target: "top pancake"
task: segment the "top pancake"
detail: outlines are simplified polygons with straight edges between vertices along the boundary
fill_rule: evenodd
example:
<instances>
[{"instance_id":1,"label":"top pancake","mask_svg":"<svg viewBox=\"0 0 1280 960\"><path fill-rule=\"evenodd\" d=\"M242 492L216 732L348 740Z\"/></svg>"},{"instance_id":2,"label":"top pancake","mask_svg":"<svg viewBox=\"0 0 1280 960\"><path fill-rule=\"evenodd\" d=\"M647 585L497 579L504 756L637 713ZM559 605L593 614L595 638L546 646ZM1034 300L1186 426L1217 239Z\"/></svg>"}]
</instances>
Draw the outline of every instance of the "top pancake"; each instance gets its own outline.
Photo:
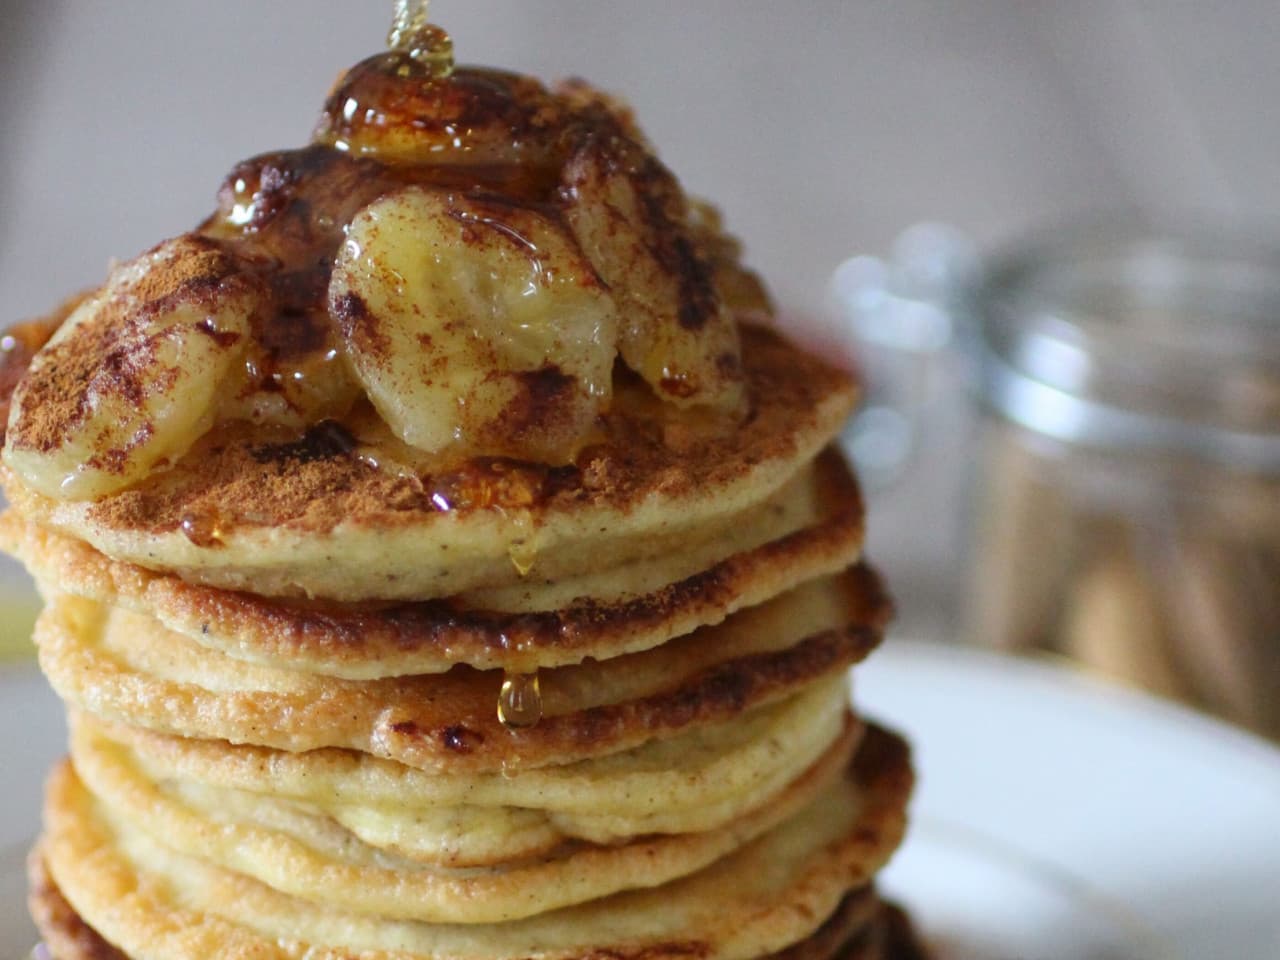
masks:
<instances>
[{"instance_id":1,"label":"top pancake","mask_svg":"<svg viewBox=\"0 0 1280 960\"><path fill-rule=\"evenodd\" d=\"M174 467L122 492L87 502L56 502L24 487L10 470L4 473L5 493L23 517L86 541L111 558L177 574L193 582L265 595L324 597L337 600L429 598L566 579L667 554L703 550L699 560L706 567L744 548L731 534L746 513L776 492L835 435L855 401L855 387L848 377L761 327L742 327L743 363L752 413L738 431L708 435L634 404L619 403L605 418L605 441L584 451L575 466L553 468L502 461L473 462L446 476L423 476L371 465L379 454L360 441L361 425L315 427L300 439L267 436L236 422L211 431Z\"/></svg>"}]
</instances>

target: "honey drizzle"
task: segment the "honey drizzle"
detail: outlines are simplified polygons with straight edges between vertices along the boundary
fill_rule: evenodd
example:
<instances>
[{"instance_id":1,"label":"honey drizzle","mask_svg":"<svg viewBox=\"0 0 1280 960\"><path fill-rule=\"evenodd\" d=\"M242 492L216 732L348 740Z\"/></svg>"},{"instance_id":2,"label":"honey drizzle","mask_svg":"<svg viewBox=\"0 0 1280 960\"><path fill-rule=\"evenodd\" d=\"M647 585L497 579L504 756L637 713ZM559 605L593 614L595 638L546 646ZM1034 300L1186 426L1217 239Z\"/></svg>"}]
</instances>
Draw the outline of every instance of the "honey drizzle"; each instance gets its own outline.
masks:
<instances>
[{"instance_id":1,"label":"honey drizzle","mask_svg":"<svg viewBox=\"0 0 1280 960\"><path fill-rule=\"evenodd\" d=\"M195 546L203 548L217 547L223 545L223 532L221 518L215 513L205 512L188 512L181 517L179 527L184 536Z\"/></svg>"},{"instance_id":2,"label":"honey drizzle","mask_svg":"<svg viewBox=\"0 0 1280 960\"><path fill-rule=\"evenodd\" d=\"M387 38L387 45L392 51L404 53L421 69L417 72L409 64L403 64L397 72L402 78L417 74L436 79L444 79L451 75L454 64L452 39L446 31L428 21L429 0L396 0L393 23Z\"/></svg>"},{"instance_id":3,"label":"honey drizzle","mask_svg":"<svg viewBox=\"0 0 1280 960\"><path fill-rule=\"evenodd\" d=\"M543 707L538 670L531 673L517 673L505 672L497 703L497 715L500 722L509 729L519 729L531 727L537 724L542 717Z\"/></svg>"}]
</instances>

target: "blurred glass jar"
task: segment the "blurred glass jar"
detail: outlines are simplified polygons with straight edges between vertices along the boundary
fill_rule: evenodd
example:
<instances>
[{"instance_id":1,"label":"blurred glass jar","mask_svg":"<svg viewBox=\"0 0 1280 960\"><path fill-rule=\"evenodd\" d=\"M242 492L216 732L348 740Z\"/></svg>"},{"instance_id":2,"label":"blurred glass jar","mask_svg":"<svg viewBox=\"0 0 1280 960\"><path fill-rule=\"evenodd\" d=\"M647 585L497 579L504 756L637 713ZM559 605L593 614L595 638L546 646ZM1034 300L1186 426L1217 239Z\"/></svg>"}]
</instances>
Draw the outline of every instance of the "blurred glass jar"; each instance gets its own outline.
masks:
<instances>
[{"instance_id":1,"label":"blurred glass jar","mask_svg":"<svg viewBox=\"0 0 1280 960\"><path fill-rule=\"evenodd\" d=\"M966 639L1011 650L1047 650L1079 660L1100 672L1203 707L1280 738L1280 243L1213 229L1152 230L1117 222L1056 230L975 267L971 249L954 235L930 227L926 275L953 282L907 285L896 297L938 305L949 318L947 354L965 357L982 411L975 435L963 439L973 465L950 462L969 532L963 557L953 559ZM888 390L873 375L869 411L850 428L850 449L911 451L924 436L877 445L886 407L912 409L910 380L941 363L937 339L903 348L892 342L891 327L914 328L899 310L877 317L864 306L880 302L864 268L835 280L847 323L859 334L868 368L892 371ZM894 456L869 463L882 478L910 461ZM920 276L919 266L901 267L901 243L887 275ZM904 388L899 370L915 370ZM888 366L881 354L902 350Z\"/></svg>"},{"instance_id":2,"label":"blurred glass jar","mask_svg":"<svg viewBox=\"0 0 1280 960\"><path fill-rule=\"evenodd\" d=\"M1055 233L990 262L971 293L969 334L984 409L970 557L967 628L973 641L1009 649L1040 649L1060 652L1107 674L1205 708L1280 738L1280 245L1229 232L1204 230L1147 232L1131 225L1095 225Z\"/></svg>"}]
</instances>

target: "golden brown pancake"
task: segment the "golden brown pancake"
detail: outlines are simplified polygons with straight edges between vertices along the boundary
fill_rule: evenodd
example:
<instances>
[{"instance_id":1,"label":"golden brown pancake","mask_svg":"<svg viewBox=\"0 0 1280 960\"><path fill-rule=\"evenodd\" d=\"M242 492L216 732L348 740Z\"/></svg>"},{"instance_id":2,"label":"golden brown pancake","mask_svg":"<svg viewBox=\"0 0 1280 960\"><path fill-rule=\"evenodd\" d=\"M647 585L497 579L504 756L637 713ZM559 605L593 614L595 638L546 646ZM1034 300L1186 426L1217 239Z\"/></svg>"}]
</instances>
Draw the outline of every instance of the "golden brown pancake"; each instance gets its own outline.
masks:
<instances>
[{"instance_id":1,"label":"golden brown pancake","mask_svg":"<svg viewBox=\"0 0 1280 960\"><path fill-rule=\"evenodd\" d=\"M337 823L368 844L417 861L448 866L489 865L553 852L573 839L605 844L645 835L704 832L722 827L779 795L845 733L852 732L843 682L836 681L809 688L792 698L723 723L599 759L511 772L468 775L429 773L352 751L320 750L294 754L259 748L157 735L134 727L102 724L86 714L72 714L72 757L82 771L104 762L127 765L149 781L205 804L266 802Z\"/></svg>"},{"instance_id":2,"label":"golden brown pancake","mask_svg":"<svg viewBox=\"0 0 1280 960\"><path fill-rule=\"evenodd\" d=\"M294 957L337 958L358 951L366 958L450 957L456 960L504 960L536 954L551 960L600 955L743 960L779 951L814 934L850 891L864 885L900 840L911 779L904 743L873 728L834 794L822 797L787 822L699 872L653 889L632 891L521 920L495 924L429 924L368 918L332 908L321 910L242 875L176 854L115 818L84 789L68 765L58 770L49 785L42 853L54 882L84 921L128 955L182 958Z\"/></svg>"},{"instance_id":3,"label":"golden brown pancake","mask_svg":"<svg viewBox=\"0 0 1280 960\"><path fill-rule=\"evenodd\" d=\"M768 603L739 612L725 622L643 653L540 672L542 719L532 726L512 730L500 722L496 710L503 675L458 667L446 674L357 682L246 664L205 649L145 617L75 597L55 597L37 622L36 637L42 668L61 697L100 717L198 739L222 739L294 751L333 747L358 750L425 769L477 772L515 766L529 768L610 754L703 725L729 720L743 711L777 701L820 679L837 676L877 644L885 611L864 575L853 573L806 585Z\"/></svg>"},{"instance_id":4,"label":"golden brown pancake","mask_svg":"<svg viewBox=\"0 0 1280 960\"><path fill-rule=\"evenodd\" d=\"M856 729L849 724L844 735L812 765L778 794L719 828L701 833L644 836L606 845L575 842L527 859L503 857L487 867L451 868L421 862L367 844L326 817L256 795L202 787L152 783L121 751L80 749L75 756L76 771L87 789L117 819L182 853L258 879L274 888L320 905L380 917L443 923L493 923L522 918L607 896L620 890L654 886L699 870L774 827L825 792L846 766L856 743Z\"/></svg>"},{"instance_id":5,"label":"golden brown pancake","mask_svg":"<svg viewBox=\"0 0 1280 960\"><path fill-rule=\"evenodd\" d=\"M230 423L205 435L179 463L135 486L93 501L53 501L26 488L9 469L3 472L5 494L22 517L85 541L108 556L219 588L282 596L322 596L333 600L422 599L563 580L676 552L703 550L698 570L750 547L733 541L743 517L782 487L837 434L856 397L850 378L760 327L743 327L743 362L753 411L739 430L709 435L686 429L664 430L661 418L620 405L605 431L609 439L583 454L580 466L557 468L500 462L472 462L446 476L426 477L373 467L351 429L321 423L302 438L257 434L244 424Z\"/></svg>"},{"instance_id":6,"label":"golden brown pancake","mask_svg":"<svg viewBox=\"0 0 1280 960\"><path fill-rule=\"evenodd\" d=\"M869 887L848 894L833 914L809 937L761 960L925 960L901 912L893 907L879 903ZM51 878L38 849L29 860L30 909L54 960L131 960L105 940L82 919L66 901Z\"/></svg>"},{"instance_id":7,"label":"golden brown pancake","mask_svg":"<svg viewBox=\"0 0 1280 960\"><path fill-rule=\"evenodd\" d=\"M492 774L432 774L350 751L318 750L298 754L152 734L137 728L102 724L85 713L72 715L72 757L81 772L112 767L188 800L191 806L220 808L267 806L284 815L339 825L365 843L418 862L452 867L493 865L555 852L574 840L610 845L639 836L706 832L724 827L783 793L842 738L857 737L859 727L849 718L844 685L837 681L815 686L780 704L756 710L730 721L596 760Z\"/></svg>"},{"instance_id":8,"label":"golden brown pancake","mask_svg":"<svg viewBox=\"0 0 1280 960\"><path fill-rule=\"evenodd\" d=\"M583 599L566 608L524 613L507 613L469 608L462 598L386 605L288 601L211 588L108 558L85 543L25 522L13 510L0 517L0 541L41 579L62 591L157 617L165 626L217 651L252 662L354 679L439 672L461 663L484 669L505 669L519 672L580 662L584 658L604 659L653 647L782 593L807 580L839 571L856 560L862 533L861 504L851 475L839 454L828 449L816 464L820 507L818 518L808 525L654 591L616 601Z\"/></svg>"}]
</instances>

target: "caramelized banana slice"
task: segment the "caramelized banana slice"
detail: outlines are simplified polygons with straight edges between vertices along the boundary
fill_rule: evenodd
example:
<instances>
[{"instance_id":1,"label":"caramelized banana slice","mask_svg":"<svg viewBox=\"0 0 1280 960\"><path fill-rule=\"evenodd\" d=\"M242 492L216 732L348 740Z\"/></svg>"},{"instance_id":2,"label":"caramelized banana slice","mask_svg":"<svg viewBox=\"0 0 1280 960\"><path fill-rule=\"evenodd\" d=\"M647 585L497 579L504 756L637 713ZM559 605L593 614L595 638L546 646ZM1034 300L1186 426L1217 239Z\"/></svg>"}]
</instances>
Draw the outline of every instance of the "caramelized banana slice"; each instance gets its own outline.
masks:
<instances>
[{"instance_id":1,"label":"caramelized banana slice","mask_svg":"<svg viewBox=\"0 0 1280 960\"><path fill-rule=\"evenodd\" d=\"M716 289L721 300L738 320L747 320L759 324L769 324L774 316L774 308L763 281L755 272L744 267L741 261L742 250L740 241L725 231L721 216L716 207L708 201L690 197L687 222L690 235L704 260L709 264Z\"/></svg>"},{"instance_id":2,"label":"caramelized banana slice","mask_svg":"<svg viewBox=\"0 0 1280 960\"><path fill-rule=\"evenodd\" d=\"M323 420L342 418L362 393L342 356L343 351L335 331L332 345L327 337L312 349L283 351L267 349L260 338L250 344L237 377L228 381L218 408L217 420L238 420L302 430Z\"/></svg>"},{"instance_id":3,"label":"caramelized banana slice","mask_svg":"<svg viewBox=\"0 0 1280 960\"><path fill-rule=\"evenodd\" d=\"M563 118L563 106L536 79L506 72L470 67L453 70L451 63L439 71L427 68L403 51L392 51L363 60L344 75L329 96L312 140L355 156L372 157L391 163L429 163L433 165L496 165L536 169L551 166L558 159L558 130ZM451 62L451 48L445 55Z\"/></svg>"},{"instance_id":4,"label":"caramelized banana slice","mask_svg":"<svg viewBox=\"0 0 1280 960\"><path fill-rule=\"evenodd\" d=\"M336 262L329 291L330 308L343 333L354 373L386 423L409 445L432 452L454 447L470 454L503 455L556 463L569 460L590 432L596 416L610 399L612 367L616 351L617 321L614 303L598 276L562 228L535 210L504 201L410 187L377 200L354 218Z\"/></svg>"},{"instance_id":5,"label":"caramelized banana slice","mask_svg":"<svg viewBox=\"0 0 1280 960\"><path fill-rule=\"evenodd\" d=\"M102 289L78 307L34 359L13 397L3 460L35 491L60 499L91 499L119 490L179 458L211 426L217 391L244 352L252 315L261 299L260 281L212 241L189 235L164 243L114 271Z\"/></svg>"},{"instance_id":6,"label":"caramelized banana slice","mask_svg":"<svg viewBox=\"0 0 1280 960\"><path fill-rule=\"evenodd\" d=\"M562 189L566 218L582 250L612 291L625 321L619 333L619 349L625 363L639 374L665 399L679 406L705 406L738 414L744 403L738 336L734 321L717 294L710 269L698 255L685 224L684 198L674 178L659 162L622 136L588 138L566 165Z\"/></svg>"}]
</instances>

